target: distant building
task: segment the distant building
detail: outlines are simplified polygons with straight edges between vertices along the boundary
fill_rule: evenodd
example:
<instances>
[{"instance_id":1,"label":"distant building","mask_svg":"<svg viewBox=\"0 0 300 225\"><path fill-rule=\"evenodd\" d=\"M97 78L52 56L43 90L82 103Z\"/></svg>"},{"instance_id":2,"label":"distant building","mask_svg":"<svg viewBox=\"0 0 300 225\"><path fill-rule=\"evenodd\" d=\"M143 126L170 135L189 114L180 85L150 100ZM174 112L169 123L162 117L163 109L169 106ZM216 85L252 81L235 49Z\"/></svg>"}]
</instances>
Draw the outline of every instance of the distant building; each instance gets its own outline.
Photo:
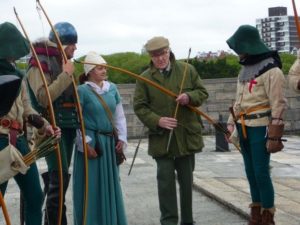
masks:
<instances>
[{"instance_id":1,"label":"distant building","mask_svg":"<svg viewBox=\"0 0 300 225\"><path fill-rule=\"evenodd\" d=\"M228 53L224 52L226 51L221 50L221 51L214 52L208 51L210 52L198 52L196 56L196 60L197 59L200 61L205 60L209 60L219 58L224 58Z\"/></svg>"},{"instance_id":2,"label":"distant building","mask_svg":"<svg viewBox=\"0 0 300 225\"><path fill-rule=\"evenodd\" d=\"M270 49L279 51L280 52L287 52L291 53L300 47L300 43L299 39L297 35L297 31L294 18L293 16L287 16L287 7L273 7L268 9L268 13L269 13L268 17L264 18L256 19L256 26L258 29L263 40Z\"/></svg>"}]
</instances>

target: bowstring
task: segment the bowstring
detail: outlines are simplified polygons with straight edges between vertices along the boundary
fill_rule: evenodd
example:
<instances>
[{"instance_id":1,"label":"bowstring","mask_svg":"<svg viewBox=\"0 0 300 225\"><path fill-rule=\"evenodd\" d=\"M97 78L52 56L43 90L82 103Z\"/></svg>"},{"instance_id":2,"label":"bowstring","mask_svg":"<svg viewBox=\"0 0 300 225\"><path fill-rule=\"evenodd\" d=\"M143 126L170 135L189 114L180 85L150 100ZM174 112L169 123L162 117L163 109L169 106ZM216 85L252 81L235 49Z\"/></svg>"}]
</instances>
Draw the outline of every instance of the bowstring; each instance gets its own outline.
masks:
<instances>
[{"instance_id":1,"label":"bowstring","mask_svg":"<svg viewBox=\"0 0 300 225\"><path fill-rule=\"evenodd\" d=\"M21 63L20 59L25 58L28 56L30 56L30 52L29 51L28 55L25 56L17 60L16 60L12 63L14 66L14 67L23 72L23 66L22 67L18 66L18 62L17 64L18 61L21 65L20 61ZM22 30L21 25L19 23L18 19L15 17L14 16L15 24L14 22L15 26L19 29L17 30ZM25 67L26 69L24 73L25 75L28 68L28 63L26 63L26 67ZM23 65L23 63L21 64Z\"/></svg>"},{"instance_id":2,"label":"bowstring","mask_svg":"<svg viewBox=\"0 0 300 225\"><path fill-rule=\"evenodd\" d=\"M42 12L40 11L42 11L40 7L39 8L37 1L36 4L36 9L38 14L42 29L43 37L41 38L43 38L42 42L46 50L47 54L47 59L48 63L50 63L50 59L49 55L48 44L47 46L48 39L46 35L45 28L43 20Z\"/></svg>"},{"instance_id":3,"label":"bowstring","mask_svg":"<svg viewBox=\"0 0 300 225\"><path fill-rule=\"evenodd\" d=\"M47 42L48 38L46 36L45 32L45 28L43 20L42 12L41 12L42 10L38 5L37 1L36 4L36 10L38 14L40 23L41 23L42 31L43 36L42 37L43 41L42 39L41 41L44 46L46 50L47 55L46 59L47 57L47 62L50 63L50 59L49 54ZM45 215L45 220L47 220L49 222L47 207L45 206L43 210ZM39 60L38 58L37 60ZM51 104L50 102L49 104Z\"/></svg>"}]
</instances>

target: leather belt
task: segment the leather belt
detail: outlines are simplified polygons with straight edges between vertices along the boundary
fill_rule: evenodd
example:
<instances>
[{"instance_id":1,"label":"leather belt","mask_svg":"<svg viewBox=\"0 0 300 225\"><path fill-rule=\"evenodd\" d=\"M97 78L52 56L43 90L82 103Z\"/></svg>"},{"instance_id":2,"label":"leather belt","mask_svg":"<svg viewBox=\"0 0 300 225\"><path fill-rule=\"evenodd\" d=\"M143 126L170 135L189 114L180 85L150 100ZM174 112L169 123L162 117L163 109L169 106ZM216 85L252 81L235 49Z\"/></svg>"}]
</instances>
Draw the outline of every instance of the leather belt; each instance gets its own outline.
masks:
<instances>
[{"instance_id":1,"label":"leather belt","mask_svg":"<svg viewBox=\"0 0 300 225\"><path fill-rule=\"evenodd\" d=\"M9 119L7 118L0 118L0 126L2 126L4 128L19 130L21 130L21 126L22 127L20 123L18 121Z\"/></svg>"},{"instance_id":2,"label":"leather belt","mask_svg":"<svg viewBox=\"0 0 300 225\"><path fill-rule=\"evenodd\" d=\"M97 134L107 136L113 137L115 135L114 132L115 131L103 131L92 129L87 128L85 129L90 130L96 133Z\"/></svg>"},{"instance_id":3,"label":"leather belt","mask_svg":"<svg viewBox=\"0 0 300 225\"><path fill-rule=\"evenodd\" d=\"M248 119L250 119L249 117L253 117L253 119L257 119L262 117L261 114L263 114L263 113L249 114L251 113L259 110L268 109L268 111L264 113L270 113L270 106L255 106L250 108L245 111L240 112L239 116L238 116L241 122L242 127L242 131L244 139L247 139L246 127L245 122L246 117L248 117ZM254 116L255 115L257 116ZM255 118L256 117L258 118Z\"/></svg>"},{"instance_id":4,"label":"leather belt","mask_svg":"<svg viewBox=\"0 0 300 225\"><path fill-rule=\"evenodd\" d=\"M246 120L253 119L258 119L260 118L267 117L271 116L271 111L266 111L268 112L254 114L244 115L244 119Z\"/></svg>"},{"instance_id":5,"label":"leather belt","mask_svg":"<svg viewBox=\"0 0 300 225\"><path fill-rule=\"evenodd\" d=\"M9 129L9 139L10 143L16 147L16 144L18 136L23 135L23 131L21 129L21 125L18 121L9 119L7 118L0 118L0 127L1 125L4 129L5 128Z\"/></svg>"},{"instance_id":6,"label":"leather belt","mask_svg":"<svg viewBox=\"0 0 300 225\"><path fill-rule=\"evenodd\" d=\"M64 102L66 103L62 103L62 107L65 108L71 108L76 107L76 104L74 103L68 102Z\"/></svg>"},{"instance_id":7,"label":"leather belt","mask_svg":"<svg viewBox=\"0 0 300 225\"><path fill-rule=\"evenodd\" d=\"M98 131L97 133L101 135L108 136L114 136L114 133L112 132L104 132Z\"/></svg>"}]
</instances>

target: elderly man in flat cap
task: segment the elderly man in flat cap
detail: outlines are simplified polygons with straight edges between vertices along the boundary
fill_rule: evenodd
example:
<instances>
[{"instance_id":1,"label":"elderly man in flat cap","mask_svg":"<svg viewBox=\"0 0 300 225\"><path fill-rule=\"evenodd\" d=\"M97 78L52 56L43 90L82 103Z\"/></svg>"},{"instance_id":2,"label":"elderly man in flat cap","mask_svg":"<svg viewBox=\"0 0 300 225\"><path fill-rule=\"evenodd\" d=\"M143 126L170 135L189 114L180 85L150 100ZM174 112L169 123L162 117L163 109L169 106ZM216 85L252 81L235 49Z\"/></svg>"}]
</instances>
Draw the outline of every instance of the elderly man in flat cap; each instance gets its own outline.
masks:
<instances>
[{"instance_id":1,"label":"elderly man in flat cap","mask_svg":"<svg viewBox=\"0 0 300 225\"><path fill-rule=\"evenodd\" d=\"M186 105L198 107L208 98L208 93L204 87L199 75L193 66L180 61L175 60L175 57L170 48L168 39L164 37L154 37L146 43L145 48L151 57L151 61L148 69L143 72L141 76L151 80L179 95L176 99L165 95L160 91L140 81L137 82L135 91L134 102L134 111L138 117L149 130L149 145L148 154L154 158L157 164L157 177L159 201L161 216L160 221L162 225L177 225L179 220L177 203L175 171L177 175L180 188L181 225L190 225L194 224L192 212L192 194L193 172L195 164L195 158L194 154L200 152L204 146L202 136L202 131L201 118L197 115L189 110ZM174 116L177 102L179 105L176 118ZM180 89L183 78L184 77L182 92L180 94ZM169 143L169 135L173 129L172 136ZM186 77L184 75L186 67Z\"/></svg>"}]
</instances>

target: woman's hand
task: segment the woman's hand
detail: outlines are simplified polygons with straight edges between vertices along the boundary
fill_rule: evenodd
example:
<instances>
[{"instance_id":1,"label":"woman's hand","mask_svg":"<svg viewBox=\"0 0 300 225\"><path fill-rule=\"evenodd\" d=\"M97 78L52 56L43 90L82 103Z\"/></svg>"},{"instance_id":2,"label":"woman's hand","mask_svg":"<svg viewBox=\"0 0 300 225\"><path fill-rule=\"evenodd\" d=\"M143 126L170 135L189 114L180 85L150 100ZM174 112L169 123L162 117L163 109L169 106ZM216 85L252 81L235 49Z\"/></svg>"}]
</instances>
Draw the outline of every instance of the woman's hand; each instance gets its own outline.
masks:
<instances>
[{"instance_id":1,"label":"woman's hand","mask_svg":"<svg viewBox=\"0 0 300 225\"><path fill-rule=\"evenodd\" d=\"M121 153L123 148L124 142L122 140L118 140L117 145L116 143L115 150L119 153Z\"/></svg>"},{"instance_id":2,"label":"woman's hand","mask_svg":"<svg viewBox=\"0 0 300 225\"><path fill-rule=\"evenodd\" d=\"M89 159L94 159L98 157L98 155L95 149L88 144L87 145L87 154Z\"/></svg>"}]
</instances>

